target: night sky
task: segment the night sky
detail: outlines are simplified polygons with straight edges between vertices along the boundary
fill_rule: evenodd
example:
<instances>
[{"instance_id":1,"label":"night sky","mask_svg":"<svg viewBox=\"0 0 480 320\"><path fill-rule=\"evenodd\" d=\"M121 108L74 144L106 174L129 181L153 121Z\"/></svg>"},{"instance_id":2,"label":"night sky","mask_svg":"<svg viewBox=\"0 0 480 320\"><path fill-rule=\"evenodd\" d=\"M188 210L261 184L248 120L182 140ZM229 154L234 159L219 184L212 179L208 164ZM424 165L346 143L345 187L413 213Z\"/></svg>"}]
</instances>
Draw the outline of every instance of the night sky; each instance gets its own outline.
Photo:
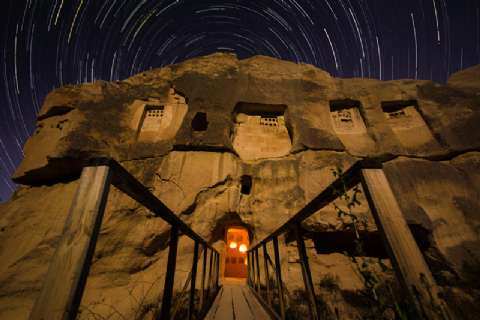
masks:
<instances>
[{"instance_id":1,"label":"night sky","mask_svg":"<svg viewBox=\"0 0 480 320\"><path fill-rule=\"evenodd\" d=\"M236 53L240 59L259 54L293 61L313 64L339 77L366 77L386 80L404 78L431 79L443 83L452 72L480 63L480 0L195 0L2 0L0 40L1 46L0 133L0 199L7 200L16 187L9 178L23 157L22 146L34 129L36 115L46 94L53 89L63 85L100 80L114 80L123 79L140 72L219 51Z\"/></svg>"}]
</instances>

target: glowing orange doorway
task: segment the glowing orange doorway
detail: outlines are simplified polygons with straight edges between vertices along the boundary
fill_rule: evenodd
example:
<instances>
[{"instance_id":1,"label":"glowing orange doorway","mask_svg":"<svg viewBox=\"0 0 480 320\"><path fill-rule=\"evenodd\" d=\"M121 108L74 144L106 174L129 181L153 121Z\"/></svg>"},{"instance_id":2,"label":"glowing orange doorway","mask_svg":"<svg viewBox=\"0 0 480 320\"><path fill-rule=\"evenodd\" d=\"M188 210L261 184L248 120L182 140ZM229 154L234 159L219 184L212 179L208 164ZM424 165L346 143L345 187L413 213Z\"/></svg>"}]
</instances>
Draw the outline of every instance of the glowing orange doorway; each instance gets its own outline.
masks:
<instances>
[{"instance_id":1,"label":"glowing orange doorway","mask_svg":"<svg viewBox=\"0 0 480 320\"><path fill-rule=\"evenodd\" d=\"M224 272L225 277L230 277L247 278L247 261L246 252L249 247L249 239L247 230L239 227L229 228L226 234L226 244L225 273Z\"/></svg>"}]
</instances>

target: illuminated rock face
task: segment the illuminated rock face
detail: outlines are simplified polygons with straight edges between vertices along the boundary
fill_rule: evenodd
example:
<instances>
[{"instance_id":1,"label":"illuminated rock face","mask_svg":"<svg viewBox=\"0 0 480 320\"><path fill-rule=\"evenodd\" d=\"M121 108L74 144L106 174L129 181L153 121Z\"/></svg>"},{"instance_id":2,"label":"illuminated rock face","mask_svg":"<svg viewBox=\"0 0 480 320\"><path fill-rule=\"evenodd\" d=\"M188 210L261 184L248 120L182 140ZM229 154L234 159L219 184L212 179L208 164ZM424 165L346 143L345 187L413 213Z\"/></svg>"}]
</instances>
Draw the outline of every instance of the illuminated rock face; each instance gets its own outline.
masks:
<instances>
[{"instance_id":1,"label":"illuminated rock face","mask_svg":"<svg viewBox=\"0 0 480 320\"><path fill-rule=\"evenodd\" d=\"M280 157L288 155L291 148L291 142L289 134L285 124L285 118L281 115L271 115L265 116L259 115L237 114L234 131L233 146L235 150L243 160L254 160Z\"/></svg>"},{"instance_id":2,"label":"illuminated rock face","mask_svg":"<svg viewBox=\"0 0 480 320\"><path fill-rule=\"evenodd\" d=\"M398 101L382 102L382 109L388 124L392 129L400 144L406 148L413 149L426 145L436 144L436 148L440 146L438 144L420 113L418 112L417 101Z\"/></svg>"},{"instance_id":3,"label":"illuminated rock face","mask_svg":"<svg viewBox=\"0 0 480 320\"><path fill-rule=\"evenodd\" d=\"M180 127L188 110L188 106L184 98L172 89L170 89L166 101L156 100L141 101L137 100L130 106L132 117L130 128L136 131L136 141L141 142L155 142L174 138Z\"/></svg>"},{"instance_id":4,"label":"illuminated rock face","mask_svg":"<svg viewBox=\"0 0 480 320\"><path fill-rule=\"evenodd\" d=\"M291 140L285 121L285 106L238 103L235 109L234 118L234 130L232 142L234 150L237 152L242 160L255 160L282 157L288 155L292 147Z\"/></svg>"},{"instance_id":5,"label":"illuminated rock face","mask_svg":"<svg viewBox=\"0 0 480 320\"><path fill-rule=\"evenodd\" d=\"M330 117L334 132L345 147L353 153L361 152L366 149L374 149L375 145L374 141L367 131L366 125L361 113L361 102L347 99L345 100L336 100L330 101Z\"/></svg>"},{"instance_id":6,"label":"illuminated rock face","mask_svg":"<svg viewBox=\"0 0 480 320\"><path fill-rule=\"evenodd\" d=\"M225 274L226 236L228 228L241 228L247 231L252 244L274 231L333 181L332 170L339 166L347 167L362 158L373 157L384 160L384 169L408 223L422 234L425 257L440 284L453 287L465 301L479 299L457 284L457 277L478 283L463 266L475 267L480 258L480 221L477 216L480 211L480 135L479 66L456 74L447 85L411 80L383 81L368 79L336 79L315 67L261 57L239 60L233 55L215 54L144 73L116 83L99 82L61 88L48 95L39 114L37 130L25 146L25 158L13 177L21 186L13 198L0 207L0 319L26 319L40 288L66 219L78 182L82 159L94 156L112 157L124 166L182 219L222 253L221 274ZM159 304L167 256L169 225L112 187L82 303L81 319L96 317L109 318L113 311L123 319L150 319ZM320 288L326 276L338 277L339 288L353 294L364 287L350 258L343 254L338 243L323 243L325 248L306 240L315 288ZM348 237L344 222L330 204L304 226L313 232L332 233L328 238ZM295 244L282 237L279 241L285 280L292 292L303 284ZM188 275L194 244L184 236L180 236L174 290L179 291ZM325 294L326 303L336 303L342 319L361 318L359 306ZM362 193L359 214L366 219L367 233L377 230ZM383 279L389 277L378 268L378 276Z\"/></svg>"}]
</instances>

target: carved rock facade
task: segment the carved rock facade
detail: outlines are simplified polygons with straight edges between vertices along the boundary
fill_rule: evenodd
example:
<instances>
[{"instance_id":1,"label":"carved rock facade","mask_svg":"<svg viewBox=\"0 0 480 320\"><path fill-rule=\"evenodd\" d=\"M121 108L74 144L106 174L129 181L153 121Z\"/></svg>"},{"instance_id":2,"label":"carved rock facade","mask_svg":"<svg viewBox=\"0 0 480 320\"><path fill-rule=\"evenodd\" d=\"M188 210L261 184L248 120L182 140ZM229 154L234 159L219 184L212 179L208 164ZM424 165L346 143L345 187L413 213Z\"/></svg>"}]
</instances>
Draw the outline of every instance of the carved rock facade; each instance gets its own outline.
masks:
<instances>
[{"instance_id":1,"label":"carved rock facade","mask_svg":"<svg viewBox=\"0 0 480 320\"><path fill-rule=\"evenodd\" d=\"M226 227L246 226L253 244L276 229L333 181L331 170L340 165L346 168L360 158L371 157L380 158L404 213L438 282L451 294L451 303L463 306L456 313L472 314L478 287L466 286L480 266L480 65L455 74L447 84L410 80L382 81L367 79L336 79L311 65L301 65L259 56L244 60L225 54L216 54L147 72L116 83L99 82L61 88L48 95L38 116L38 128L25 146L25 157L13 179L22 185L10 201L0 206L0 319L26 319L40 288L67 215L81 169L81 160L93 156L107 156L118 160L196 231L224 252ZM82 304L80 319L90 319L98 315L109 318L150 319L161 297L168 242L168 225L114 188L111 193ZM328 306L336 308L343 318L354 318L364 311L343 297L362 289L363 285L350 259L338 249L341 237L348 237L344 227L347 222L338 217L333 206L327 206L305 226L313 233L329 233L324 244L308 242L315 284L320 290L329 276L337 280L339 293L322 295ZM282 238L281 247L282 263L288 271L284 278L292 292L302 284L294 243ZM193 251L193 242L181 236L175 289L180 290L187 275ZM360 216L366 217L365 232L376 232L375 224L368 211L365 199L361 198ZM393 276L374 266L382 278Z\"/></svg>"}]
</instances>

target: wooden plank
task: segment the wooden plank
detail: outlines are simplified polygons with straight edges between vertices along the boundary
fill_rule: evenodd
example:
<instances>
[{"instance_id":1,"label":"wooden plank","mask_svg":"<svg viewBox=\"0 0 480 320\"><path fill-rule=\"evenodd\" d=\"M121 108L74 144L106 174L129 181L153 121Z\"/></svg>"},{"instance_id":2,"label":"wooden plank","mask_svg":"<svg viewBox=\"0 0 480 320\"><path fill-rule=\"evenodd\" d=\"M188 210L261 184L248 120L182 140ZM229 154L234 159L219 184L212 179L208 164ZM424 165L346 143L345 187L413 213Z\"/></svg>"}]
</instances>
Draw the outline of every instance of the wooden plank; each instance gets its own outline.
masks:
<instances>
[{"instance_id":1,"label":"wooden plank","mask_svg":"<svg viewBox=\"0 0 480 320\"><path fill-rule=\"evenodd\" d=\"M417 312L417 316L426 319L449 319L447 309L445 305L438 296L438 289L431 273L416 243L403 215L389 183L382 169L362 169L362 183L367 200L377 225L385 241L392 262L400 282Z\"/></svg>"},{"instance_id":2,"label":"wooden plank","mask_svg":"<svg viewBox=\"0 0 480 320\"><path fill-rule=\"evenodd\" d=\"M172 226L170 232L170 239L168 257L167 265L167 269L165 277L164 289L161 308L160 319L170 319L170 314L172 302L174 283L175 272L176 266L177 253L179 233L177 226Z\"/></svg>"},{"instance_id":3,"label":"wooden plank","mask_svg":"<svg viewBox=\"0 0 480 320\"><path fill-rule=\"evenodd\" d=\"M274 250L275 270L275 274L279 297L280 312L280 316L282 320L286 319L285 304L284 295L283 284L280 259L278 241L278 237L276 236L272 238Z\"/></svg>"},{"instance_id":4,"label":"wooden plank","mask_svg":"<svg viewBox=\"0 0 480 320\"><path fill-rule=\"evenodd\" d=\"M249 320L271 320L268 314L264 309L257 298L252 294L253 290L244 284L235 283L235 284L227 282L222 286L222 288L220 292L205 318L211 320L242 320L240 319Z\"/></svg>"},{"instance_id":5,"label":"wooden plank","mask_svg":"<svg viewBox=\"0 0 480 320\"><path fill-rule=\"evenodd\" d=\"M253 298L255 298L256 302L263 307L264 313L265 311L268 315L270 320L271 319L282 320L274 308L270 305L266 303L266 302L252 287L248 287L251 295L253 295Z\"/></svg>"},{"instance_id":6,"label":"wooden plank","mask_svg":"<svg viewBox=\"0 0 480 320\"><path fill-rule=\"evenodd\" d=\"M308 303L310 315L310 319L319 319L314 289L313 282L311 276L311 272L309 267L308 258L303 237L301 228L299 224L294 226L294 231L296 239L297 244L298 252L300 259L302 270L302 276L304 281L305 291L307 295L308 299Z\"/></svg>"},{"instance_id":7,"label":"wooden plank","mask_svg":"<svg viewBox=\"0 0 480 320\"><path fill-rule=\"evenodd\" d=\"M193 259L192 263L190 292L189 303L189 314L188 316L189 320L191 320L194 318L195 310L195 293L196 285L197 267L198 261L199 243L195 240L194 249Z\"/></svg>"},{"instance_id":8,"label":"wooden plank","mask_svg":"<svg viewBox=\"0 0 480 320\"><path fill-rule=\"evenodd\" d=\"M82 172L79 186L75 194L60 242L52 259L40 294L35 303L29 318L31 320L38 320L75 319L85 284L103 216L109 190L110 180L110 170L108 166L100 166L98 167L85 167Z\"/></svg>"}]
</instances>

